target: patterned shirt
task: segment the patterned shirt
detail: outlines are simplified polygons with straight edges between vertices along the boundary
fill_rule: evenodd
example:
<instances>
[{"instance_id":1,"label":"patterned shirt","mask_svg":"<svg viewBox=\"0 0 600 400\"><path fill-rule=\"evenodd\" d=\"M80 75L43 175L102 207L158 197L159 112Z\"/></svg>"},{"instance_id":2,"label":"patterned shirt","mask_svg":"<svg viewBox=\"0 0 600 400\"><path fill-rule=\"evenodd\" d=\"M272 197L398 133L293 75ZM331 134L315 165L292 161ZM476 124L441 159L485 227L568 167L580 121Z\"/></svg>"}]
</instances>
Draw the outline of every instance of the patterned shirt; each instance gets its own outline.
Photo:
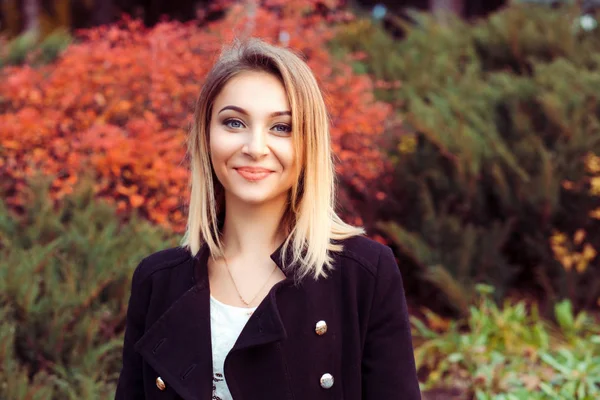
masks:
<instances>
[{"instance_id":1,"label":"patterned shirt","mask_svg":"<svg viewBox=\"0 0 600 400\"><path fill-rule=\"evenodd\" d=\"M211 333L213 364L213 389L212 400L232 400L231 394L227 386L223 371L225 358L235 343L245 325L256 308L247 308L231 306L220 302L211 296L210 301L211 329Z\"/></svg>"}]
</instances>

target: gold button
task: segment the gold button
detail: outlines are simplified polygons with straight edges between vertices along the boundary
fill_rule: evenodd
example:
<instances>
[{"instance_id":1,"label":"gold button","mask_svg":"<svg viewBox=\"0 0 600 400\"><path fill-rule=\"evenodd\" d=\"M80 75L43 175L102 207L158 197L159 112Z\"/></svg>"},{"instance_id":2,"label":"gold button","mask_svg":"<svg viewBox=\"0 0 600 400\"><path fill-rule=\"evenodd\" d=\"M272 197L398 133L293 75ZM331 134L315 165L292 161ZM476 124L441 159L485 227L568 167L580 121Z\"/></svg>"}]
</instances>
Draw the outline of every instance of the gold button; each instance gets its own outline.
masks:
<instances>
[{"instance_id":1,"label":"gold button","mask_svg":"<svg viewBox=\"0 0 600 400\"><path fill-rule=\"evenodd\" d=\"M327 323L324 321L322 320L316 323L315 331L317 334L318 335L322 335L326 333L327 331Z\"/></svg>"},{"instance_id":2,"label":"gold button","mask_svg":"<svg viewBox=\"0 0 600 400\"><path fill-rule=\"evenodd\" d=\"M164 382L161 377L157 377L156 380L156 386L157 386L159 390L164 391L166 387L166 386Z\"/></svg>"}]
</instances>

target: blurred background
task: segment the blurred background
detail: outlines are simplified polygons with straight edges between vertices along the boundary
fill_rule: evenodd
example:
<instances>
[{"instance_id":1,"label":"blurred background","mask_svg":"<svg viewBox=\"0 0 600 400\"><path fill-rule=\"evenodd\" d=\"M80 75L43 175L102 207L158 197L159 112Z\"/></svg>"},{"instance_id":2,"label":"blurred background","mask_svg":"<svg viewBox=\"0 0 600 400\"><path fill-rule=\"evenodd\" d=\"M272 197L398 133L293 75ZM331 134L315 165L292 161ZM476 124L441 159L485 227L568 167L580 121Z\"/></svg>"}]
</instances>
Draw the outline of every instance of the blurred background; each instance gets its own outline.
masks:
<instances>
[{"instance_id":1,"label":"blurred background","mask_svg":"<svg viewBox=\"0 0 600 400\"><path fill-rule=\"evenodd\" d=\"M201 1L187 0L172 1L156 0L143 1L125 0L3 0L0 15L2 30L11 36L26 31L32 31L45 36L57 28L62 27L71 29L88 28L102 24L114 23L125 13L141 18L146 26L153 26L165 16L180 21L191 21L215 7L222 8L226 3L222 1L200 0ZM349 0L344 2L347 6L365 11L383 7L396 14L400 14L410 8L427 11L449 11L468 18L485 15L504 5L506 0L475 1L471 0L421 0L393 1ZM217 19L221 13L216 13L213 17ZM236 2L232 0L227 3Z\"/></svg>"},{"instance_id":2,"label":"blurred background","mask_svg":"<svg viewBox=\"0 0 600 400\"><path fill-rule=\"evenodd\" d=\"M419 377L425 399L599 399L600 389L600 1L500 0L412 0L408 1L324 0L167 1L163 0L0 0L0 399L112 399L121 363L122 341L132 270L149 253L177 245L185 225L188 169L184 143L203 78L223 45L237 37L256 36L302 53L320 81L329 108L338 175L339 211L345 220L366 227L369 236L395 249L408 297Z\"/></svg>"}]
</instances>

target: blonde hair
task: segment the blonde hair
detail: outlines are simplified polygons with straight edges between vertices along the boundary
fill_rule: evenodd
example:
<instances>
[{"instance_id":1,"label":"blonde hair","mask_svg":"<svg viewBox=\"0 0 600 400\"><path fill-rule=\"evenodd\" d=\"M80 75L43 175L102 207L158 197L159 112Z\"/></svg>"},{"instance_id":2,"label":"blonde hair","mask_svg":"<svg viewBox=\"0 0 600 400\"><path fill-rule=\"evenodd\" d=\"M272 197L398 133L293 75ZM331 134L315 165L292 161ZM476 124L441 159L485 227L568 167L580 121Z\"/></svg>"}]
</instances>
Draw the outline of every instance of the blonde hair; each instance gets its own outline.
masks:
<instances>
[{"instance_id":1,"label":"blonde hair","mask_svg":"<svg viewBox=\"0 0 600 400\"><path fill-rule=\"evenodd\" d=\"M339 252L344 248L337 241L365 233L363 228L346 224L335 212L335 170L330 140L329 119L322 93L310 68L299 56L287 49L271 45L259 39L254 38L243 41L237 41L223 51L206 78L196 103L193 121L188 141L188 153L191 165L191 192L186 232L180 244L196 255L203 243L207 244L211 254L217 258L223 257L223 245L220 238L220 218L224 208L224 193L211 165L209 150L209 130L212 108L215 99L227 82L236 75L248 71L268 72L279 78L285 88L292 113L293 143L300 162L299 174L291 190L289 206L282 220L287 236L282 248L282 259L295 266L296 278L312 275L315 279L327 276L326 271L332 267L332 258L330 252ZM291 254L287 253L291 242Z\"/></svg>"}]
</instances>

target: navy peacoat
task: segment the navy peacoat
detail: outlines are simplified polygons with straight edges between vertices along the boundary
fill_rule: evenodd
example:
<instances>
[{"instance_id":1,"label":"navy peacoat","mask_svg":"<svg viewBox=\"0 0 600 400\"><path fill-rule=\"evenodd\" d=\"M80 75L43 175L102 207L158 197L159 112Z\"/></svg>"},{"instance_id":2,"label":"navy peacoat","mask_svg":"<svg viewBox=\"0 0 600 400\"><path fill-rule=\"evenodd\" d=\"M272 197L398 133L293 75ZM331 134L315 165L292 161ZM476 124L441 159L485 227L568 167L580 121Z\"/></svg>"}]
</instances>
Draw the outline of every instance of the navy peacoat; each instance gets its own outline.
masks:
<instances>
[{"instance_id":1,"label":"navy peacoat","mask_svg":"<svg viewBox=\"0 0 600 400\"><path fill-rule=\"evenodd\" d=\"M391 249L366 237L354 237L341 241L345 250L334 254L334 269L326 279L307 278L296 284L291 273L274 286L252 315L225 361L224 370L226 380L234 400L390 400L395 399L416 400L421 398L416 372L407 308L401 275ZM212 398L212 371L209 288L207 265L209 252L205 244L195 257L183 248L172 248L155 253L143 259L133 274L123 350L123 364L116 391L117 400L162 399L208 400ZM281 269L281 247L270 256Z\"/></svg>"}]
</instances>

